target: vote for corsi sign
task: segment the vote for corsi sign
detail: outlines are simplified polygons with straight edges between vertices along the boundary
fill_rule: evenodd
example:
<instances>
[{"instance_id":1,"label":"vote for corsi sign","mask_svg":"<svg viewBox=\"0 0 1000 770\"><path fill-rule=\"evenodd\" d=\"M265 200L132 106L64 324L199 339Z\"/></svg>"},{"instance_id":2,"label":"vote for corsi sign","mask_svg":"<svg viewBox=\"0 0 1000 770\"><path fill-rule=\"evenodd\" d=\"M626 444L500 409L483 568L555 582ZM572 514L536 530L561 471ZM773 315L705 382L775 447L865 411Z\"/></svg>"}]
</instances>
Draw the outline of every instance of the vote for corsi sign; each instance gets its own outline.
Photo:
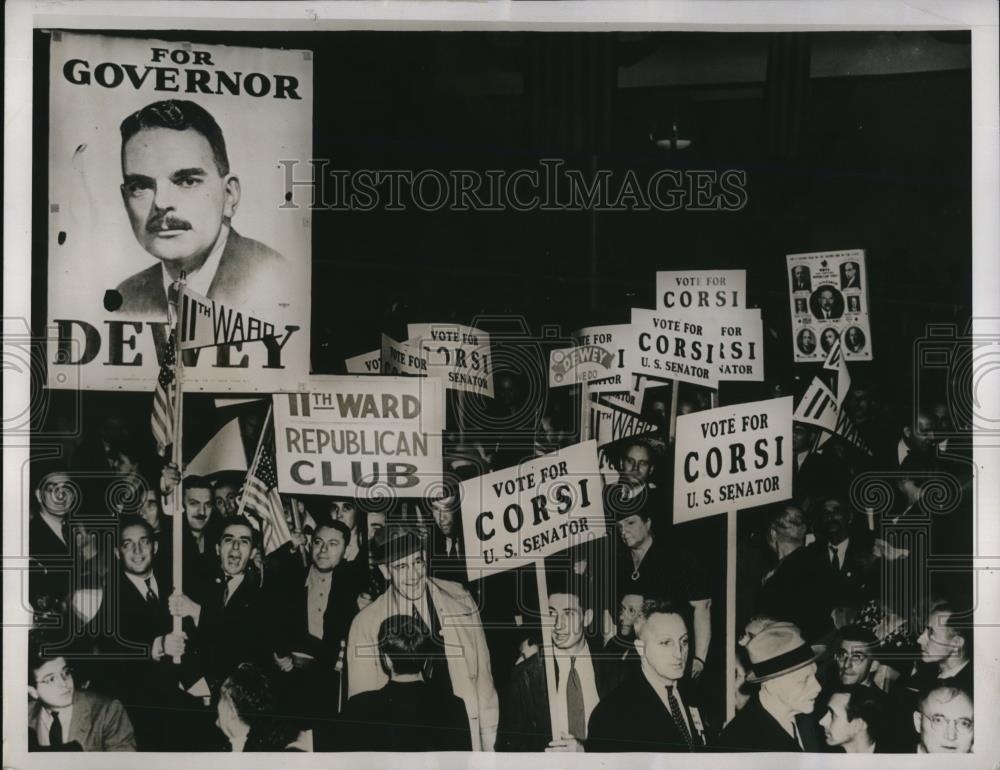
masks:
<instances>
[{"instance_id":1,"label":"vote for corsi sign","mask_svg":"<svg viewBox=\"0 0 1000 770\"><path fill-rule=\"evenodd\" d=\"M472 579L524 565L592 539L604 536L606 530L596 441L586 441L516 466L463 482L461 505L468 575Z\"/></svg>"},{"instance_id":2,"label":"vote for corsi sign","mask_svg":"<svg viewBox=\"0 0 1000 770\"><path fill-rule=\"evenodd\" d=\"M678 417L675 460L674 505L674 522L682 522L743 508L749 508L789 499L792 495L792 477L793 461L791 443L793 398L786 397L717 408Z\"/></svg>"}]
</instances>

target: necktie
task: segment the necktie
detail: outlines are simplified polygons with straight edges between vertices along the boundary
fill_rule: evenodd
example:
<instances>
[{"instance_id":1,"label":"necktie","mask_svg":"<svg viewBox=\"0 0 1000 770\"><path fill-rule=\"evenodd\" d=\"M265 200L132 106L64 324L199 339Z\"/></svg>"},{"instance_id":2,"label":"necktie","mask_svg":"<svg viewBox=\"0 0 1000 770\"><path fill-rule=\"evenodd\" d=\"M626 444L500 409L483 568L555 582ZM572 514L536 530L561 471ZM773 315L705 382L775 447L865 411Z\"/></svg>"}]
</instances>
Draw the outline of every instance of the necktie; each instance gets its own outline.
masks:
<instances>
[{"instance_id":1,"label":"necktie","mask_svg":"<svg viewBox=\"0 0 1000 770\"><path fill-rule=\"evenodd\" d=\"M454 538L449 538L448 556L452 558L457 558L457 540Z\"/></svg>"},{"instance_id":2,"label":"necktie","mask_svg":"<svg viewBox=\"0 0 1000 770\"><path fill-rule=\"evenodd\" d=\"M231 581L234 579L231 576L226 578L226 581L223 600L224 606L228 604L228 600L230 599L231 595Z\"/></svg>"},{"instance_id":3,"label":"necktie","mask_svg":"<svg viewBox=\"0 0 1000 770\"><path fill-rule=\"evenodd\" d=\"M678 731L685 742L689 751L693 749L693 741L686 722L684 718L678 701L674 694L674 688L671 686L667 686L668 702L672 718Z\"/></svg>"},{"instance_id":4,"label":"necktie","mask_svg":"<svg viewBox=\"0 0 1000 770\"><path fill-rule=\"evenodd\" d=\"M841 566L839 558L839 553L836 547L830 544L830 562L835 571L839 573Z\"/></svg>"},{"instance_id":5,"label":"necktie","mask_svg":"<svg viewBox=\"0 0 1000 770\"><path fill-rule=\"evenodd\" d=\"M578 671L575 667L575 657L570 657L571 665L566 688L568 723L569 732L580 741L586 738L586 725L585 710L581 683Z\"/></svg>"},{"instance_id":6,"label":"necktie","mask_svg":"<svg viewBox=\"0 0 1000 770\"><path fill-rule=\"evenodd\" d=\"M57 711L51 711L52 723L49 730L49 746L59 746L63 745L62 725Z\"/></svg>"},{"instance_id":7,"label":"necktie","mask_svg":"<svg viewBox=\"0 0 1000 770\"><path fill-rule=\"evenodd\" d=\"M147 577L144 581L146 588L146 593L145 598L148 604L156 604L158 600L156 595L152 588L152 577Z\"/></svg>"}]
</instances>

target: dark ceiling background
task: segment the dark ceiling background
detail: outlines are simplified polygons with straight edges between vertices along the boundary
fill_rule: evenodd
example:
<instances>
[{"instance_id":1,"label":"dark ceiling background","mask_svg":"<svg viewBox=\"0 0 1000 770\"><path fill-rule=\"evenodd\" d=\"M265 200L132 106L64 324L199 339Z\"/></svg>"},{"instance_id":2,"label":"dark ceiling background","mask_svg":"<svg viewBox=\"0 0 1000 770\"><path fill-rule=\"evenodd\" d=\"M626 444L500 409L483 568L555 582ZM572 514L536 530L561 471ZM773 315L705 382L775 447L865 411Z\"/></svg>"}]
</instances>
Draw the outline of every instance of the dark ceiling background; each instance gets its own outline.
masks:
<instances>
[{"instance_id":1,"label":"dark ceiling background","mask_svg":"<svg viewBox=\"0 0 1000 770\"><path fill-rule=\"evenodd\" d=\"M629 306L652 306L656 269L747 267L751 305L760 306L775 336L768 354L769 379L792 375L784 254L859 247L867 251L873 313L874 363L851 365L855 378L908 389L912 377L912 343L930 323L967 323L971 301L971 109L968 33L417 33L359 32L218 34L151 32L142 37L237 45L312 49L315 68L314 156L342 169L537 169L540 158L561 158L571 167L611 169L617 179L631 168L641 175L660 169L741 169L747 173L748 204L739 212L529 212L316 211L313 215L313 369L341 373L344 358L376 348L381 330L401 337L406 321L469 321L483 313L521 314L533 330L556 323L567 332L581 323L627 323ZM34 320L44 325L48 34L36 32ZM648 138L669 136L675 123L691 148L672 152L657 149Z\"/></svg>"}]
</instances>

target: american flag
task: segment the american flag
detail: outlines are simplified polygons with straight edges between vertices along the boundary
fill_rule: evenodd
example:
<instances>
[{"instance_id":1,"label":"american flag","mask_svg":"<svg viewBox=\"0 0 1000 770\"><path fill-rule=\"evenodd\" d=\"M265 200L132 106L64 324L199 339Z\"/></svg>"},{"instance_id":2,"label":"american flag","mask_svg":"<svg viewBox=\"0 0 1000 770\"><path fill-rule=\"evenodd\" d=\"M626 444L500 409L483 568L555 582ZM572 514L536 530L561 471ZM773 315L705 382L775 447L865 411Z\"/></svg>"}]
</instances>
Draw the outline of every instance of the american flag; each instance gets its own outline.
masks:
<instances>
[{"instance_id":1,"label":"american flag","mask_svg":"<svg viewBox=\"0 0 1000 770\"><path fill-rule=\"evenodd\" d=\"M245 510L257 516L263 524L263 540L266 554L270 554L292 539L291 533L284 515L282 503L277 488L276 465L272 441L265 441L261 448L257 464L249 478L244 493L246 497Z\"/></svg>"},{"instance_id":2,"label":"american flag","mask_svg":"<svg viewBox=\"0 0 1000 770\"><path fill-rule=\"evenodd\" d=\"M176 331L172 329L168 339L154 394L151 418L151 429L157 445L158 454L163 458L167 447L174 442L174 423L177 387L176 378Z\"/></svg>"}]
</instances>

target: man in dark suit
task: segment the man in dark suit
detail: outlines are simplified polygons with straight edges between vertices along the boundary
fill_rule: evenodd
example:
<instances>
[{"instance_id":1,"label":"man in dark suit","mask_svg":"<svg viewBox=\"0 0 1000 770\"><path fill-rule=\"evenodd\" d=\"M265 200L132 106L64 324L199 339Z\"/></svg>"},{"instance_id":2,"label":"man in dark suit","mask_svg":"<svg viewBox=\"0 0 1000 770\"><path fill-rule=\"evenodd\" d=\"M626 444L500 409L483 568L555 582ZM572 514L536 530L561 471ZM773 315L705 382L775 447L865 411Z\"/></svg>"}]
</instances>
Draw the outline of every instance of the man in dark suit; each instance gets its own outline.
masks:
<instances>
[{"instance_id":1,"label":"man in dark suit","mask_svg":"<svg viewBox=\"0 0 1000 770\"><path fill-rule=\"evenodd\" d=\"M129 716L119 701L94 692L76 689L73 674L63 657L49 657L37 649L29 652L28 692L30 699L28 712L29 744L41 750L66 751L136 751L136 742Z\"/></svg>"},{"instance_id":2,"label":"man in dark suit","mask_svg":"<svg viewBox=\"0 0 1000 770\"><path fill-rule=\"evenodd\" d=\"M297 561L289 561L286 575L269 574L265 584L276 625L274 660L285 675L278 683L286 689L294 692L302 714L310 719L335 714L339 709L342 675L345 662L342 648L346 643L350 625L358 611L357 601L361 586L343 556L352 533L344 522L319 517L309 543L310 564L307 568Z\"/></svg>"},{"instance_id":3,"label":"man in dark suit","mask_svg":"<svg viewBox=\"0 0 1000 770\"><path fill-rule=\"evenodd\" d=\"M641 660L634 644L644 621L642 613L644 598L641 594L628 593L622 596L619 606L619 616L615 634L605 644L601 653L602 668L606 669L609 675L609 689L613 689L638 670Z\"/></svg>"},{"instance_id":4,"label":"man in dark suit","mask_svg":"<svg viewBox=\"0 0 1000 770\"><path fill-rule=\"evenodd\" d=\"M358 693L351 698L337 724L338 736L328 750L347 751L413 752L418 751L470 751L472 747L469 721L463 700L447 691L426 681L425 675L429 667L430 631L420 620L410 615L393 615L382 621L378 634L378 651L381 665L390 680L380 689Z\"/></svg>"},{"instance_id":5,"label":"man in dark suit","mask_svg":"<svg viewBox=\"0 0 1000 770\"><path fill-rule=\"evenodd\" d=\"M221 574L207 586L202 603L196 602L183 593L175 593L168 598L171 615L192 618L197 628L196 641L205 680L214 692L229 673L243 662L265 663L271 657L273 622L267 615L263 592L246 567L254 551L259 547L257 531L243 517L235 517L224 523L215 549L221 568Z\"/></svg>"},{"instance_id":6,"label":"man in dark suit","mask_svg":"<svg viewBox=\"0 0 1000 770\"><path fill-rule=\"evenodd\" d=\"M839 319L844 313L844 302L843 297L837 289L830 285L822 285L814 292L810 299L811 310L816 318L822 320L832 320Z\"/></svg>"},{"instance_id":7,"label":"man in dark suit","mask_svg":"<svg viewBox=\"0 0 1000 770\"><path fill-rule=\"evenodd\" d=\"M37 479L34 495L37 506L29 521L28 532L29 536L28 549L33 563L29 578L29 600L36 612L48 609L58 612L57 603L65 599L70 589L69 517L80 504L80 491L78 485L63 467L53 464L41 464L33 469Z\"/></svg>"},{"instance_id":8,"label":"man in dark suit","mask_svg":"<svg viewBox=\"0 0 1000 770\"><path fill-rule=\"evenodd\" d=\"M808 267L804 265L797 265L791 270L792 282L792 291L811 291L811 280L810 271Z\"/></svg>"},{"instance_id":9,"label":"man in dark suit","mask_svg":"<svg viewBox=\"0 0 1000 770\"><path fill-rule=\"evenodd\" d=\"M642 657L640 673L628 679L601 701L590 717L587 752L681 752L702 750L705 745L705 730L698 710L691 702L684 683L689 657L687 607L657 600L647 600L643 606L644 621L636 645Z\"/></svg>"},{"instance_id":10,"label":"man in dark suit","mask_svg":"<svg viewBox=\"0 0 1000 770\"><path fill-rule=\"evenodd\" d=\"M187 629L175 634L168 606L169 579L157 567L158 543L151 526L143 518L132 516L121 521L116 555L120 568L117 579L114 624L117 653L107 665L114 670L108 681L110 689L128 708L135 730L139 749L150 751L178 750L185 747L184 738L191 735L180 728L179 716L187 708L199 708L178 686L181 682L191 686L199 677L194 651L188 651L187 639L194 632L189 620ZM176 655L182 658L182 666L174 665L171 658Z\"/></svg>"},{"instance_id":11,"label":"man in dark suit","mask_svg":"<svg viewBox=\"0 0 1000 770\"><path fill-rule=\"evenodd\" d=\"M430 500L428 505L433 523L430 528L430 573L432 577L455 581L467 586L469 581L466 566L459 508L459 490L454 486L449 486L441 496Z\"/></svg>"},{"instance_id":12,"label":"man in dark suit","mask_svg":"<svg viewBox=\"0 0 1000 770\"><path fill-rule=\"evenodd\" d=\"M229 305L247 307L269 296L267 288L282 285L283 256L255 240L242 237L229 226L240 202L241 191L238 177L231 173L224 137L213 116L193 101L167 100L150 104L124 119L121 125L123 183L120 191L136 238L142 247L160 262L124 280L116 289L121 298L106 297L107 309L145 316L165 316L167 312L167 287L184 272L190 289Z\"/></svg>"},{"instance_id":13,"label":"man in dark suit","mask_svg":"<svg viewBox=\"0 0 1000 770\"><path fill-rule=\"evenodd\" d=\"M548 601L547 614L556 621L552 631L552 650L539 650L514 666L506 696L501 703L500 731L497 744L498 750L515 751L582 751L587 738L587 721L600 700L610 690L608 673L619 661L603 661L595 644L593 648L583 632L592 620L592 610L583 608L579 586L558 576L553 576ZM560 711L566 711L566 730L559 729L554 736L551 722L545 658L551 653L555 664L556 688Z\"/></svg>"},{"instance_id":14,"label":"man in dark suit","mask_svg":"<svg viewBox=\"0 0 1000 770\"><path fill-rule=\"evenodd\" d=\"M796 717L812 714L816 699L822 690L816 676L817 667L815 661L821 651L807 645L796 627L790 623L771 623L745 644L752 669L745 678L748 684L760 684L759 690L724 728L715 746L723 751L784 752L820 751L822 747L816 735L807 728L816 724Z\"/></svg>"},{"instance_id":15,"label":"man in dark suit","mask_svg":"<svg viewBox=\"0 0 1000 770\"><path fill-rule=\"evenodd\" d=\"M841 289L861 289L860 274L858 264L852 261L848 261L841 264L840 269Z\"/></svg>"},{"instance_id":16,"label":"man in dark suit","mask_svg":"<svg viewBox=\"0 0 1000 770\"><path fill-rule=\"evenodd\" d=\"M819 507L815 524L816 540L805 548L805 552L811 557L816 570L817 579L814 585L819 589L816 598L830 611L840 608L859 608L867 601L876 596L878 587L878 567L873 551L873 538L866 529L852 528L853 512L846 502L835 497L828 497Z\"/></svg>"}]
</instances>

